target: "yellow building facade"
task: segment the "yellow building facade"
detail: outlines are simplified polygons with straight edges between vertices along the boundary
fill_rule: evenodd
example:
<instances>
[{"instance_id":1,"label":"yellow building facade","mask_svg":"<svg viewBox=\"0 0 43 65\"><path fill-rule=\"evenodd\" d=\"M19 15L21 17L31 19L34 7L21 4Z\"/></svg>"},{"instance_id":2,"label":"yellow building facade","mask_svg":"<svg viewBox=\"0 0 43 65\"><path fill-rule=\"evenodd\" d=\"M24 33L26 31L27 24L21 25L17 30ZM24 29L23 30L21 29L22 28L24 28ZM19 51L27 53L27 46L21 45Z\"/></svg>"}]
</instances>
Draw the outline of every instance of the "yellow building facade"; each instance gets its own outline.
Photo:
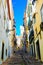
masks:
<instances>
[{"instance_id":1,"label":"yellow building facade","mask_svg":"<svg viewBox=\"0 0 43 65\"><path fill-rule=\"evenodd\" d=\"M35 54L36 53L36 58L41 60L41 61L43 61L43 31L41 30L41 27L40 27L41 23L43 22L42 19L43 18L43 12L42 12L42 15L41 15L41 9L42 9L42 11L43 11L43 0L38 0L36 1L36 8L35 8L36 10L35 10L35 13L33 13L33 20L35 16L35 19L36 20L35 23L33 24L33 29L34 29ZM43 30L43 27L42 27ZM42 25L43 26L43 24ZM41 16L42 16L42 17Z\"/></svg>"}]
</instances>

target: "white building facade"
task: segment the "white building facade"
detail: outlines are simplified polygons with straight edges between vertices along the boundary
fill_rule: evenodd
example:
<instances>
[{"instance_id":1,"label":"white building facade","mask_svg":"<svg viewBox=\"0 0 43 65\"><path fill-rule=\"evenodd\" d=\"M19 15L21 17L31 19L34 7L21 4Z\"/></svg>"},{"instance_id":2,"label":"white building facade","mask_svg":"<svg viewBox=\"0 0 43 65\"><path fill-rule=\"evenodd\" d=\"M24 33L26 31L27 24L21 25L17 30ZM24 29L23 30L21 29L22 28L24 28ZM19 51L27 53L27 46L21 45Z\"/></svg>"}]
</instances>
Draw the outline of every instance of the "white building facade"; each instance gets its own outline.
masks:
<instances>
[{"instance_id":1,"label":"white building facade","mask_svg":"<svg viewBox=\"0 0 43 65\"><path fill-rule=\"evenodd\" d=\"M9 22L8 18L8 14L7 3L5 3L5 0L0 0L0 64L8 58L8 50L9 48L8 49L9 45L8 33L6 31L8 27L8 20Z\"/></svg>"},{"instance_id":2,"label":"white building facade","mask_svg":"<svg viewBox=\"0 0 43 65\"><path fill-rule=\"evenodd\" d=\"M14 29L13 29L14 21L13 21L14 16L13 17L12 0L0 0L0 64L2 64L2 62L4 62L8 57L11 56L13 52L12 51L14 46L14 42L13 39L14 39ZM13 42L12 41L13 41Z\"/></svg>"}]
</instances>

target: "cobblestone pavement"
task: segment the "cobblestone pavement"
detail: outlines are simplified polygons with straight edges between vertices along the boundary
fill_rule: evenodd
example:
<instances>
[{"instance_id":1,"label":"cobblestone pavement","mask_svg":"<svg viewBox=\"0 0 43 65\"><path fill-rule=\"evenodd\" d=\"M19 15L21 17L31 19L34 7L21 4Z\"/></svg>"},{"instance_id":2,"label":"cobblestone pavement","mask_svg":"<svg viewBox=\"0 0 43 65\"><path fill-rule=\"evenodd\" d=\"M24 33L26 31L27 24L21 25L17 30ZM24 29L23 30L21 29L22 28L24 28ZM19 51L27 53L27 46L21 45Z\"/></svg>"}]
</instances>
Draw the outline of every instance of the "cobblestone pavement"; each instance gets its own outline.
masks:
<instances>
[{"instance_id":1,"label":"cobblestone pavement","mask_svg":"<svg viewBox=\"0 0 43 65\"><path fill-rule=\"evenodd\" d=\"M22 54L16 54L18 53L14 54L11 58L8 58L5 62L4 61L2 65L43 65L43 63L38 60L34 59L36 58L31 57L27 54L23 53L25 54L20 53Z\"/></svg>"}]
</instances>

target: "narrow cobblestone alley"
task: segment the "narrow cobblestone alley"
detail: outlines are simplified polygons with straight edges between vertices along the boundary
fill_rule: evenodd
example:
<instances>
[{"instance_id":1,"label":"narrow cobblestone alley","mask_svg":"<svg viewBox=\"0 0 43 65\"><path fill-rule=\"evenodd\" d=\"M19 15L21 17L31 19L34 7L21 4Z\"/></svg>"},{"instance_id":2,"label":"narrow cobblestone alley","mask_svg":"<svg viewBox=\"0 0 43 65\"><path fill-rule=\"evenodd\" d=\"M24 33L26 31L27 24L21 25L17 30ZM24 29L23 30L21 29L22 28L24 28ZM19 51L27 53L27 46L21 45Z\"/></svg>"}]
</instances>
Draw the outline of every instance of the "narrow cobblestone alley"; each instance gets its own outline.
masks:
<instances>
[{"instance_id":1,"label":"narrow cobblestone alley","mask_svg":"<svg viewBox=\"0 0 43 65\"><path fill-rule=\"evenodd\" d=\"M43 0L0 0L0 65L43 65Z\"/></svg>"},{"instance_id":2,"label":"narrow cobblestone alley","mask_svg":"<svg viewBox=\"0 0 43 65\"><path fill-rule=\"evenodd\" d=\"M10 58L8 58L5 62L4 61L2 65L43 65L43 63L40 61L32 57L28 54L27 53L23 53L19 54L20 53L16 53Z\"/></svg>"}]
</instances>

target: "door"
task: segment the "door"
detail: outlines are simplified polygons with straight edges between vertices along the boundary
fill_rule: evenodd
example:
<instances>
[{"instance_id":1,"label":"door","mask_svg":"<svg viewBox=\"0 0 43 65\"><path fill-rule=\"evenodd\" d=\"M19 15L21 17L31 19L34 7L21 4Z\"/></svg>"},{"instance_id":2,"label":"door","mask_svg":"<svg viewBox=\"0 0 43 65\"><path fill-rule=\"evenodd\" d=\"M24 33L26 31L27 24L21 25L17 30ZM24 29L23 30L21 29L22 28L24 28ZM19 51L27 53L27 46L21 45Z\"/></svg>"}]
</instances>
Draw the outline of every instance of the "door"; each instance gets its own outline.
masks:
<instances>
[{"instance_id":1,"label":"door","mask_svg":"<svg viewBox=\"0 0 43 65\"><path fill-rule=\"evenodd\" d=\"M39 40L37 40L36 44L37 54L39 59L41 59L40 50L39 44Z\"/></svg>"},{"instance_id":2,"label":"door","mask_svg":"<svg viewBox=\"0 0 43 65\"><path fill-rule=\"evenodd\" d=\"M1 58L3 61L4 55L4 42L2 42L2 54Z\"/></svg>"}]
</instances>

